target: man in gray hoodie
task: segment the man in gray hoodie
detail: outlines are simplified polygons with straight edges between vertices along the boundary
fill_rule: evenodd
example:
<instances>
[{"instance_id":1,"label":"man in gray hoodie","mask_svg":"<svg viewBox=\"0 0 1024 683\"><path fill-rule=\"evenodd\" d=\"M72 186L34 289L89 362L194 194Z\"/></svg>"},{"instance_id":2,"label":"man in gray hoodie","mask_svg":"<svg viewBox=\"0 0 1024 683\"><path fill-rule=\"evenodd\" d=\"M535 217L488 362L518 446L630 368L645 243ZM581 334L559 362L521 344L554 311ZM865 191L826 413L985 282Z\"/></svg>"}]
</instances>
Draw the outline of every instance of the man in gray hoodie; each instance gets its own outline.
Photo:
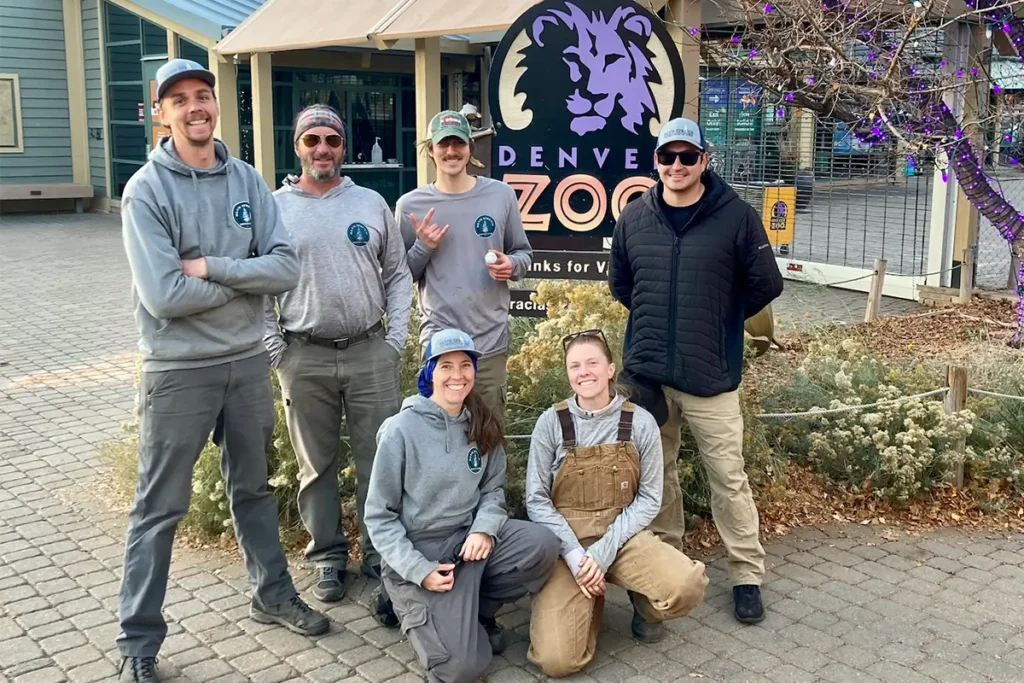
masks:
<instances>
[{"instance_id":1,"label":"man in gray hoodie","mask_svg":"<svg viewBox=\"0 0 1024 683\"><path fill-rule=\"evenodd\" d=\"M297 114L293 135L295 151L302 164L301 177L289 176L274 196L301 263L301 277L295 290L267 299L265 342L281 383L287 423L300 468L299 513L311 538L305 556L318 570L312 593L321 601L332 602L342 599L350 544L341 525L338 479L342 415L346 419L357 480L357 512L362 535L363 573L372 578L380 578L380 558L368 537L362 516L376 447L375 436L383 421L398 412L400 404L399 359L407 337L412 303L412 280L406 260L403 238L383 196L340 175L345 153L345 127L338 112L327 105L311 105Z\"/></svg>"},{"instance_id":2,"label":"man in gray hoodie","mask_svg":"<svg viewBox=\"0 0 1024 683\"><path fill-rule=\"evenodd\" d=\"M122 658L120 682L147 683L159 680L154 661L168 630L161 613L176 526L189 507L193 467L211 435L220 449L234 526L253 588L249 616L261 623L278 623L300 634L315 635L328 630L328 619L308 607L297 595L279 539L276 501L267 484L267 457L276 415L263 340L263 297L292 289L298 280L299 265L269 189L253 168L232 157L225 145L213 136L219 112L213 89L214 75L197 63L176 58L157 71L158 111L172 133L153 150L146 165L129 180L122 197L123 238L132 274L132 291L143 362L139 402L139 480L129 518L119 605L121 633L116 641Z\"/></svg>"}]
</instances>

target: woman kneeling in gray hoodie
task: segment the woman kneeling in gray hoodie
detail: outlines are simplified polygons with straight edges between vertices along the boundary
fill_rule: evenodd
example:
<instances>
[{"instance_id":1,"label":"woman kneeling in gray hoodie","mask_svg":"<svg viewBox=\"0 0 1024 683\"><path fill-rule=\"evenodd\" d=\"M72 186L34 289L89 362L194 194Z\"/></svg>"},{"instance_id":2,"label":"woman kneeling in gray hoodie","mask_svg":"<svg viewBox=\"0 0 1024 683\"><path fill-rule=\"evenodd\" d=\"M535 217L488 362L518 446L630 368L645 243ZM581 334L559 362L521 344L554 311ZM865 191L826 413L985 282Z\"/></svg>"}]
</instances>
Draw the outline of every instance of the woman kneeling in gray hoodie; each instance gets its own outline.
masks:
<instances>
[{"instance_id":1,"label":"woman kneeling in gray hoodie","mask_svg":"<svg viewBox=\"0 0 1024 683\"><path fill-rule=\"evenodd\" d=\"M460 683L473 681L487 669L493 654L503 650L508 640L494 618L502 604L541 590L558 558L560 543L554 533L535 523L508 519L504 491L506 464L501 421L473 391L478 355L472 339L462 331L449 329L435 333L427 346L426 359L419 376L419 395L406 398L400 412L381 425L365 510L365 526L382 559L384 585L403 627L431 683Z\"/></svg>"}]
</instances>

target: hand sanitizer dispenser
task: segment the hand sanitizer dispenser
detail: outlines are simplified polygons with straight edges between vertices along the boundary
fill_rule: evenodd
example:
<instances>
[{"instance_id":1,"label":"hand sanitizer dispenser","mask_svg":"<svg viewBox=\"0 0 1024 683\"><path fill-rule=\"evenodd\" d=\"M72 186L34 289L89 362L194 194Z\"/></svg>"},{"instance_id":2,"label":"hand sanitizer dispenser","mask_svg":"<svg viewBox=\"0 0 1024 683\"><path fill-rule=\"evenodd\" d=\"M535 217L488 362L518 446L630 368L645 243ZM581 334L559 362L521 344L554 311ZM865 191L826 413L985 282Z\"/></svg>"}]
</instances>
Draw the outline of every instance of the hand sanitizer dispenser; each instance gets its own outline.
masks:
<instances>
[{"instance_id":1,"label":"hand sanitizer dispenser","mask_svg":"<svg viewBox=\"0 0 1024 683\"><path fill-rule=\"evenodd\" d=\"M373 164L379 164L383 163L383 154L382 149L379 144L379 137L375 137L375 143L372 148L371 155L371 160Z\"/></svg>"}]
</instances>

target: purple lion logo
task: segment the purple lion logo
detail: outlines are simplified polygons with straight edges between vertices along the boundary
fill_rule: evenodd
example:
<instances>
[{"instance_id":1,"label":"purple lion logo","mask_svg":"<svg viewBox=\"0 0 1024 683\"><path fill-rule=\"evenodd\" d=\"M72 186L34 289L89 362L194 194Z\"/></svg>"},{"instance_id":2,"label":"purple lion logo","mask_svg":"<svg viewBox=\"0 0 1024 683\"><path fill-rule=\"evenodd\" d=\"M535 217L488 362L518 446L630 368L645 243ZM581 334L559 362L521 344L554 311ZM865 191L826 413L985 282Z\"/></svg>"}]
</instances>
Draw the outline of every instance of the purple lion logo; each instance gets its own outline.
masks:
<instances>
[{"instance_id":1,"label":"purple lion logo","mask_svg":"<svg viewBox=\"0 0 1024 683\"><path fill-rule=\"evenodd\" d=\"M635 135L657 110L649 81L658 79L647 44L653 31L650 19L631 7L619 7L608 19L603 12L588 14L570 2L566 2L565 10L551 9L534 20L530 33L534 42L543 49L547 40L566 45L563 56L570 83L566 105L571 118L570 129L579 135L604 129L617 107L621 113L620 123L626 131ZM555 36L559 33L571 35Z\"/></svg>"}]
</instances>

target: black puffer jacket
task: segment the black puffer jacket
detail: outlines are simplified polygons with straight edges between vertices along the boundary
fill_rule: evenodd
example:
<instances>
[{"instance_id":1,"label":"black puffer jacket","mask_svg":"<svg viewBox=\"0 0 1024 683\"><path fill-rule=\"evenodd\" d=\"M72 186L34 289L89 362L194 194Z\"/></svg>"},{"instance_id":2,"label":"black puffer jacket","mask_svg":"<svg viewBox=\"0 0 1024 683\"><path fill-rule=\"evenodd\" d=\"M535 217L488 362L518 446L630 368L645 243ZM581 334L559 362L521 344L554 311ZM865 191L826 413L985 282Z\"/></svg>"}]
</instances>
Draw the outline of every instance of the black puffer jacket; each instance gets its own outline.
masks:
<instances>
[{"instance_id":1,"label":"black puffer jacket","mask_svg":"<svg viewBox=\"0 0 1024 683\"><path fill-rule=\"evenodd\" d=\"M709 397L736 389L741 382L744 322L781 294L784 283L759 215L715 173L708 170L702 179L706 189L695 217L677 235L660 206L661 182L627 205L616 224L611 250L609 276L612 295L630 310L623 361L627 377L651 385L666 385L693 396Z\"/></svg>"}]
</instances>

